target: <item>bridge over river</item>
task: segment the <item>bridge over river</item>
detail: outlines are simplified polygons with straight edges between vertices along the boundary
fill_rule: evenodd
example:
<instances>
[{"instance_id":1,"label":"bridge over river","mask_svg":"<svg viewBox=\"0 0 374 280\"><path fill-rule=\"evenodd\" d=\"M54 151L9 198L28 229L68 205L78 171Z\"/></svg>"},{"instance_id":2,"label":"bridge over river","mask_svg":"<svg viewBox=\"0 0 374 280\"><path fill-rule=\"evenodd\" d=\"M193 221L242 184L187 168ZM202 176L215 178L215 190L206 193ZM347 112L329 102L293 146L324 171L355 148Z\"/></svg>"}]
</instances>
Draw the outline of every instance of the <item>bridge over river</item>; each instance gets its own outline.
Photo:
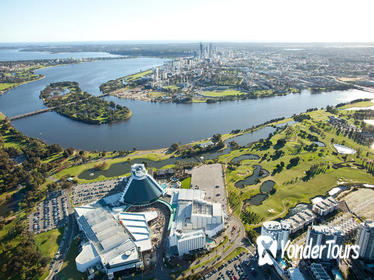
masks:
<instances>
[{"instance_id":1,"label":"bridge over river","mask_svg":"<svg viewBox=\"0 0 374 280\"><path fill-rule=\"evenodd\" d=\"M52 111L58 107L50 107L48 108L42 109L26 113L14 116L9 118L10 122L11 121L19 119L24 118L35 115L40 114L47 112ZM76 102L72 102L65 104L61 105L61 107L70 105L89 99L89 98L85 98L87 99L83 99ZM98 98L104 97L110 95L108 94L104 94L96 96L91 96L90 98L93 97L100 97Z\"/></svg>"}]
</instances>

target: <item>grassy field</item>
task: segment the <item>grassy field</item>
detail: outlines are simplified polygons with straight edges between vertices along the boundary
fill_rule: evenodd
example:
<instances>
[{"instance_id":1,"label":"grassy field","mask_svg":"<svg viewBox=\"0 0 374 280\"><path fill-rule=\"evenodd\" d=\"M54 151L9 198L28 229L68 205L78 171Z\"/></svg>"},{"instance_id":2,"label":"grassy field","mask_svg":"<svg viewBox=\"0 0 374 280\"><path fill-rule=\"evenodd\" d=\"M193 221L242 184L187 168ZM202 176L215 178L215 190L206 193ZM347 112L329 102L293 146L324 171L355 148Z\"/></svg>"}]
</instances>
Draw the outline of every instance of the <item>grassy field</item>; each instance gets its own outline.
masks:
<instances>
[{"instance_id":1,"label":"grassy field","mask_svg":"<svg viewBox=\"0 0 374 280\"><path fill-rule=\"evenodd\" d=\"M370 107L374 105L374 103L371 101L364 101L360 102L357 102L353 104L349 104L339 108L340 109L346 109L354 107Z\"/></svg>"},{"instance_id":2,"label":"grassy field","mask_svg":"<svg viewBox=\"0 0 374 280\"><path fill-rule=\"evenodd\" d=\"M153 91L149 93L150 96L154 98L161 97L165 96L166 94L166 93L154 91Z\"/></svg>"},{"instance_id":3,"label":"grassy field","mask_svg":"<svg viewBox=\"0 0 374 280\"><path fill-rule=\"evenodd\" d=\"M57 179L60 179L67 176L71 176L78 180L79 183L84 183L98 181L106 180L119 177L118 176L112 177L99 176L98 178L90 180L78 179L78 175L82 173L83 171L91 169L95 167L98 163L98 161L88 163L70 167L62 170L54 175ZM104 160L108 164L106 169L110 169L111 165L116 163L125 162L129 160L138 158L147 159L155 161L166 159L174 154L165 154L161 152L145 153L139 152L135 152L123 157L115 157ZM120 175L122 176L127 174L125 173Z\"/></svg>"},{"instance_id":4,"label":"grassy field","mask_svg":"<svg viewBox=\"0 0 374 280\"><path fill-rule=\"evenodd\" d=\"M267 149L260 149L255 147L240 149L219 157L219 161L226 165L235 157L249 153L258 155L261 159L267 154L266 159L254 160L244 160L238 165L233 168L226 168L225 175L227 189L230 198L238 200L232 207L236 215L240 216L244 202L252 196L260 193L260 184L266 180L273 180L275 184L275 193L271 195L259 205L246 204L246 209L257 214L260 218L259 222L279 218L285 216L290 208L301 202L309 203L310 199L318 195L324 195L339 183L365 183L374 184L374 176L359 168L354 163L360 165L363 159L374 157L373 151L368 147L359 144L341 134L337 135L336 130L327 124L329 114L325 111L315 111L308 113L312 119L297 123L278 133L271 138L271 146ZM262 179L257 184L245 186L241 189L235 187L235 183L252 174L255 165L260 165L271 173L270 175ZM306 180L302 180L306 171L316 164L326 164L330 166L326 171ZM359 152L344 159L344 156L336 153L333 143L343 144ZM302 131L315 136L327 146L318 147L311 151L303 150L307 146L313 143L303 135ZM287 168L291 158L300 157L299 163L291 168ZM270 158L278 149L284 153L280 158L274 159ZM348 163L337 169L332 168L332 164L343 163L345 159ZM311 126L318 127L321 133L317 134L309 130ZM277 140L286 140L283 147L276 147ZM272 173L283 161L284 168L279 172ZM252 225L246 224L247 229L260 225L256 223ZM345 113L348 118L350 113Z\"/></svg>"},{"instance_id":5,"label":"grassy field","mask_svg":"<svg viewBox=\"0 0 374 280\"><path fill-rule=\"evenodd\" d=\"M176 85L171 85L163 87L168 90L175 91L179 90L180 88Z\"/></svg>"},{"instance_id":6,"label":"grassy field","mask_svg":"<svg viewBox=\"0 0 374 280\"><path fill-rule=\"evenodd\" d=\"M58 228L52 230L35 235L35 240L36 244L41 252L43 256L51 258L53 258L58 249L60 243L63 235L63 228L59 229Z\"/></svg>"},{"instance_id":7,"label":"grassy field","mask_svg":"<svg viewBox=\"0 0 374 280\"><path fill-rule=\"evenodd\" d=\"M203 99L197 98L193 98L192 101L192 103L206 103L206 100L208 99L204 98Z\"/></svg>"},{"instance_id":8,"label":"grassy field","mask_svg":"<svg viewBox=\"0 0 374 280\"><path fill-rule=\"evenodd\" d=\"M29 75L25 78L30 80L28 80L28 81L12 83L0 83L0 95L8 90L21 85L32 82L38 80L45 78L43 77L45 76L40 77L36 75L30 76L32 75ZM41 68L45 68L43 67L38 67Z\"/></svg>"},{"instance_id":9,"label":"grassy field","mask_svg":"<svg viewBox=\"0 0 374 280\"><path fill-rule=\"evenodd\" d=\"M22 83L0 83L0 91L5 91L9 89L19 85L20 84Z\"/></svg>"},{"instance_id":10,"label":"grassy field","mask_svg":"<svg viewBox=\"0 0 374 280\"><path fill-rule=\"evenodd\" d=\"M0 113L0 120L3 120L6 116L1 112Z\"/></svg>"},{"instance_id":11,"label":"grassy field","mask_svg":"<svg viewBox=\"0 0 374 280\"><path fill-rule=\"evenodd\" d=\"M272 95L275 92L272 90L257 90L256 92L255 90L255 95L261 97Z\"/></svg>"},{"instance_id":12,"label":"grassy field","mask_svg":"<svg viewBox=\"0 0 374 280\"><path fill-rule=\"evenodd\" d=\"M80 273L76 268L75 259L78 254L79 254L79 249L78 251L80 240L78 239L74 239L76 240L73 240L68 253L61 270L57 275L57 279L66 280L86 279L86 274L84 273Z\"/></svg>"},{"instance_id":13,"label":"grassy field","mask_svg":"<svg viewBox=\"0 0 374 280\"><path fill-rule=\"evenodd\" d=\"M188 177L181 182L182 184L182 188L186 189L190 189L191 185L191 177Z\"/></svg>"},{"instance_id":14,"label":"grassy field","mask_svg":"<svg viewBox=\"0 0 374 280\"><path fill-rule=\"evenodd\" d=\"M152 73L152 69L148 69L150 70L143 71L132 75L130 75L126 77L127 81L133 81L137 79L141 78L146 75L148 75Z\"/></svg>"},{"instance_id":15,"label":"grassy field","mask_svg":"<svg viewBox=\"0 0 374 280\"><path fill-rule=\"evenodd\" d=\"M231 96L242 95L246 93L236 90L225 90L223 91L204 91L200 94L209 97L218 97Z\"/></svg>"}]
</instances>

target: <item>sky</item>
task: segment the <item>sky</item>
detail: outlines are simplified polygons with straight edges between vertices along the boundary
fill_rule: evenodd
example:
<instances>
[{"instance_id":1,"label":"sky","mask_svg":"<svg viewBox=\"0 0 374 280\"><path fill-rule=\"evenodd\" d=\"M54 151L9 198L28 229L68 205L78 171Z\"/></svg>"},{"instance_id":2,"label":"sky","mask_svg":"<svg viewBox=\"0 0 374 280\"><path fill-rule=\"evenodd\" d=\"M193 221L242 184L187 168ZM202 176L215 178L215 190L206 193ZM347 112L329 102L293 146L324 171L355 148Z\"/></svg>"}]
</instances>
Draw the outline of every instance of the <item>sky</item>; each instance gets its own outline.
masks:
<instances>
[{"instance_id":1,"label":"sky","mask_svg":"<svg viewBox=\"0 0 374 280\"><path fill-rule=\"evenodd\" d=\"M257 42L374 42L373 22L374 0L184 0L1 0L0 7L1 12L0 23L0 42L54 42L131 40L168 41L234 41Z\"/></svg>"}]
</instances>

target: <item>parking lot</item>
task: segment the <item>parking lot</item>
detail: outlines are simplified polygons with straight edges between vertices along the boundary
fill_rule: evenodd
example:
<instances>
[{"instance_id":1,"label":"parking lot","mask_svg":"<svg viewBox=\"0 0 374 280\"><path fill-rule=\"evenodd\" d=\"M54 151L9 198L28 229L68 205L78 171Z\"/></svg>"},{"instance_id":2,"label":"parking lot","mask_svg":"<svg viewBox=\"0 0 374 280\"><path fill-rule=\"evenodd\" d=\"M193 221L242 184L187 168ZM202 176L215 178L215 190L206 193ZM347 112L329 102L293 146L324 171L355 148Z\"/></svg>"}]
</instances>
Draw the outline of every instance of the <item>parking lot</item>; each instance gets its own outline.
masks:
<instances>
[{"instance_id":1,"label":"parking lot","mask_svg":"<svg viewBox=\"0 0 374 280\"><path fill-rule=\"evenodd\" d=\"M250 253L246 253L242 252L242 253L230 260L224 263L216 269L205 275L202 279L219 280L235 280L258 279L265 279L265 275L261 268L258 265L257 256ZM278 279L276 275L270 274L272 275L268 275L269 279Z\"/></svg>"},{"instance_id":2,"label":"parking lot","mask_svg":"<svg viewBox=\"0 0 374 280\"><path fill-rule=\"evenodd\" d=\"M230 260L220 266L216 269L206 275L205 275L204 279L217 279L221 280L228 279L250 279L248 271L246 271L246 267L245 267L248 262L250 257L251 257L249 253L246 253L242 252L242 253Z\"/></svg>"},{"instance_id":3,"label":"parking lot","mask_svg":"<svg viewBox=\"0 0 374 280\"><path fill-rule=\"evenodd\" d=\"M225 190L223 173L221 164L211 164L207 165L202 165L198 167L193 168L191 172L192 177L191 180L191 188L200 189L206 192L206 199L209 201L220 203L223 205L224 209L226 209L226 195Z\"/></svg>"},{"instance_id":4,"label":"parking lot","mask_svg":"<svg viewBox=\"0 0 374 280\"><path fill-rule=\"evenodd\" d=\"M63 190L56 191L47 193L46 199L37 206L37 211L29 215L29 230L35 233L39 233L53 229L65 223L69 214L72 210L68 201L67 197Z\"/></svg>"},{"instance_id":5,"label":"parking lot","mask_svg":"<svg viewBox=\"0 0 374 280\"><path fill-rule=\"evenodd\" d=\"M121 191L124 187L123 178L117 178L117 179L102 181L83 184L80 184L73 186L72 193L72 200L74 205L86 204L100 199L105 196L112 193Z\"/></svg>"}]
</instances>

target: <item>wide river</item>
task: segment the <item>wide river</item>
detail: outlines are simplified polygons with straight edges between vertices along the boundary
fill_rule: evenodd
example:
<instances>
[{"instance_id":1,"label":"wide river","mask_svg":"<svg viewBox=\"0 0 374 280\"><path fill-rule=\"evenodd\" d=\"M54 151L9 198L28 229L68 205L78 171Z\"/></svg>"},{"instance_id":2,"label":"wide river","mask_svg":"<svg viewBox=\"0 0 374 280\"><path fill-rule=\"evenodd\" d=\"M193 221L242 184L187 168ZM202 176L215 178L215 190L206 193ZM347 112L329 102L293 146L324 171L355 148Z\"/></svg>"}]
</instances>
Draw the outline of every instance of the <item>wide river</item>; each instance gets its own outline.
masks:
<instances>
[{"instance_id":1,"label":"wide river","mask_svg":"<svg viewBox=\"0 0 374 280\"><path fill-rule=\"evenodd\" d=\"M91 125L71 120L54 112L45 113L26 118L13 121L13 125L28 136L39 138L47 143L57 143L65 147L72 147L88 150L126 150L134 148L143 149L166 147L176 142L185 143L208 137L216 133L225 133L234 129L250 127L274 118L291 116L305 111L309 108L323 107L353 100L359 98L374 98L374 94L356 90L313 94L305 90L300 94L291 94L287 96L209 104L202 103L188 104L152 103L148 102L119 99L115 97L107 97L107 99L129 107L134 114L129 120L110 125ZM0 111L9 116L13 116L45 107L39 97L40 91L51 82L62 81L78 81L83 90L95 95L100 94L99 88L100 84L106 81L154 67L163 63L164 59L154 58L134 58L102 61L60 66L38 70L37 73L43 74L47 78L15 88L0 96Z\"/></svg>"},{"instance_id":2,"label":"wide river","mask_svg":"<svg viewBox=\"0 0 374 280\"><path fill-rule=\"evenodd\" d=\"M0 61L16 61L25 60L48 59L60 59L73 58L77 59L79 58L114 57L118 57L118 55L113 55L108 53L102 52L75 52L53 53L46 52L26 51L21 51L21 49L0 49Z\"/></svg>"}]
</instances>

